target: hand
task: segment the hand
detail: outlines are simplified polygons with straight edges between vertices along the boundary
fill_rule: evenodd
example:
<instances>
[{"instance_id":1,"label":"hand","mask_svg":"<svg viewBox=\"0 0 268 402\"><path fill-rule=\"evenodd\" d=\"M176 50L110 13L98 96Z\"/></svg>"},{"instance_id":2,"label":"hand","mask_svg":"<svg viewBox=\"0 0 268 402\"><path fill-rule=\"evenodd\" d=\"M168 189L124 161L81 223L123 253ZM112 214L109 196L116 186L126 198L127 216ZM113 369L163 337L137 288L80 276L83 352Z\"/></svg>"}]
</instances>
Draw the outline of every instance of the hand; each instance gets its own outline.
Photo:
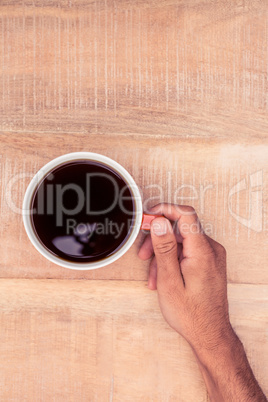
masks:
<instances>
[{"instance_id":1,"label":"hand","mask_svg":"<svg viewBox=\"0 0 268 402\"><path fill-rule=\"evenodd\" d=\"M229 321L227 294L226 263L226 253L224 247L204 234L197 216L193 208L168 204L160 204L151 209L152 213L166 216L154 219L151 224L151 233L145 240L138 255L143 259L149 259L154 255L150 265L148 285L150 289L157 289L160 307L163 315L169 325L182 335L191 345L207 387L211 401L216 402L235 401L268 402L255 378L249 364L242 344L234 332ZM173 229L170 221L174 222Z\"/></svg>"},{"instance_id":2,"label":"hand","mask_svg":"<svg viewBox=\"0 0 268 402\"><path fill-rule=\"evenodd\" d=\"M151 226L151 233L145 240L140 250L139 255L141 259L149 259L154 255L150 265L148 285L150 289L157 289L161 311L168 324L178 332L198 351L217 348L219 344L234 335L229 319L228 310L226 276L226 253L224 247L204 234L197 216L192 207L167 204L160 204L151 209L151 213L161 214L166 217L153 219ZM170 220L175 222L172 227Z\"/></svg>"}]
</instances>

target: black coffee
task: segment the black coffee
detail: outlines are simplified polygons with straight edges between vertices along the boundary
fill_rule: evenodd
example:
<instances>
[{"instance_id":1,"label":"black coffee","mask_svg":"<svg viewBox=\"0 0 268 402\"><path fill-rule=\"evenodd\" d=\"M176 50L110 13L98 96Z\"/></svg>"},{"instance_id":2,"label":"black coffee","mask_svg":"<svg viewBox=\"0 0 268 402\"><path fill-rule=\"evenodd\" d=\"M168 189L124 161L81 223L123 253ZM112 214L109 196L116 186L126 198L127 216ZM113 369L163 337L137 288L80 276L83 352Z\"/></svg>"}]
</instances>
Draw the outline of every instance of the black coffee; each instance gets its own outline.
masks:
<instances>
[{"instance_id":1,"label":"black coffee","mask_svg":"<svg viewBox=\"0 0 268 402\"><path fill-rule=\"evenodd\" d=\"M32 199L32 213L31 217L33 228L42 245L53 254L65 260L84 263L101 260L113 254L126 242L132 230L135 216L135 203L131 192L126 183L118 173L104 164L93 161L81 160L63 164L48 173L36 189Z\"/></svg>"}]
</instances>

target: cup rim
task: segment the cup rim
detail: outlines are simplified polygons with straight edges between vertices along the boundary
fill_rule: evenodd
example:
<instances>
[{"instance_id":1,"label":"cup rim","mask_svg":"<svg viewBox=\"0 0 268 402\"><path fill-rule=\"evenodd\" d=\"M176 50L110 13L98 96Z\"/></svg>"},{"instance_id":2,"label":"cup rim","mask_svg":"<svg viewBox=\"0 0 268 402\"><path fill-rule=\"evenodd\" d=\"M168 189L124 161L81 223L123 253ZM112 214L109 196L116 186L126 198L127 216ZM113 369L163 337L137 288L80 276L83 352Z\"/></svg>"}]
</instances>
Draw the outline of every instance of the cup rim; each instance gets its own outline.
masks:
<instances>
[{"instance_id":1,"label":"cup rim","mask_svg":"<svg viewBox=\"0 0 268 402\"><path fill-rule=\"evenodd\" d=\"M103 267L114 262L127 252L134 242L140 230L143 214L141 195L137 185L130 173L121 165L117 162L110 158L101 154L90 152L74 152L72 153L64 154L50 161L38 170L30 182L25 193L23 204L23 221L26 232L33 246L46 258L57 265L67 268L77 270L89 270ZM135 215L135 220L132 231L129 237L122 247L113 254L100 261L81 263L64 260L50 253L42 244L37 237L32 227L30 210L32 197L36 188L40 182L47 174L51 170L64 163L73 161L74 160L89 160L103 163L109 166L119 173L129 186L132 192L136 208Z\"/></svg>"}]
</instances>

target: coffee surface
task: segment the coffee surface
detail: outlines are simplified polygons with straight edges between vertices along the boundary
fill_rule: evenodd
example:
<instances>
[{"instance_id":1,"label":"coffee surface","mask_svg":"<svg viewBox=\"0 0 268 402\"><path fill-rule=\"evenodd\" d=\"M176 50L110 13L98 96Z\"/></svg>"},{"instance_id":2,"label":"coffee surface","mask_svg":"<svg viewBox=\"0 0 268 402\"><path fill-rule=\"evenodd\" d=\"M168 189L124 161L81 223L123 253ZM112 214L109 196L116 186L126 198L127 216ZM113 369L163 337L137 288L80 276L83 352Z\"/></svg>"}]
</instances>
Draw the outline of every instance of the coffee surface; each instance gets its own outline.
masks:
<instances>
[{"instance_id":1,"label":"coffee surface","mask_svg":"<svg viewBox=\"0 0 268 402\"><path fill-rule=\"evenodd\" d=\"M31 219L33 228L43 246L53 254L65 260L84 263L96 261L104 259L116 252L126 241L130 235L134 223L135 207L131 191L122 177L108 166L94 161L79 160L60 165L50 172L41 182L35 192L32 199L32 210Z\"/></svg>"}]
</instances>

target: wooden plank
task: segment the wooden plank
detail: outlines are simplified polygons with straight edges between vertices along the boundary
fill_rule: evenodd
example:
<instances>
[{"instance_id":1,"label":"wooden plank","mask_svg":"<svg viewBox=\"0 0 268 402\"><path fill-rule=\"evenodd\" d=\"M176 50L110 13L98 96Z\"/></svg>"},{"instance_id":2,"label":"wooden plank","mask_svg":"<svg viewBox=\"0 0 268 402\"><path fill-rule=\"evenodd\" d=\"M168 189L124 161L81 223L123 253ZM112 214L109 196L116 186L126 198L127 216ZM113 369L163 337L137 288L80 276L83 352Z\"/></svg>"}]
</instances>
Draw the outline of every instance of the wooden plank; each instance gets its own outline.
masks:
<instances>
[{"instance_id":1,"label":"wooden plank","mask_svg":"<svg viewBox=\"0 0 268 402\"><path fill-rule=\"evenodd\" d=\"M177 401L198 402L207 401L206 391L193 355L187 343L165 323L159 310L156 293L148 290L143 282L111 281L26 280L7 280L0 280L0 317L1 339L0 384L1 400L21 400L22 394L25 401L41 400L46 401L112 401ZM261 285L229 285L229 294L232 323L244 343L256 375L265 391L268 392L268 383L265 374L268 369L267 315L268 301L268 287Z\"/></svg>"},{"instance_id":2,"label":"wooden plank","mask_svg":"<svg viewBox=\"0 0 268 402\"><path fill-rule=\"evenodd\" d=\"M22 394L25 401L41 400L46 401L136 401L177 400L179 395L182 401L206 401L206 392L191 351L184 341L165 324L159 311L156 295L145 288L144 283L105 281L84 281L0 280L1 293L0 312L1 343L0 382L1 400L19 400Z\"/></svg>"},{"instance_id":3,"label":"wooden plank","mask_svg":"<svg viewBox=\"0 0 268 402\"><path fill-rule=\"evenodd\" d=\"M23 0L3 0L0 6L0 128L5 131L22 130L37 132L112 133L142 133L162 135L210 137L227 137L234 135L243 138L254 135L265 137L267 132L267 3L259 0L197 1L182 0L140 1L131 2L104 0L87 2L83 0L63 1ZM234 128L230 132L225 125Z\"/></svg>"},{"instance_id":4,"label":"wooden plank","mask_svg":"<svg viewBox=\"0 0 268 402\"><path fill-rule=\"evenodd\" d=\"M240 283L268 283L268 272L266 268L268 254L267 219L267 186L268 152L267 141L255 140L243 145L229 141L202 141L198 139L177 140L170 137L160 141L149 136L121 136L120 141L114 136L106 136L73 134L69 135L59 134L55 135L2 133L0 149L1 159L1 205L0 250L1 254L0 269L0 277L51 278L123 279L145 280L147 276L148 262L141 262L136 255L141 241L141 236L128 253L115 263L99 270L83 272L73 271L58 267L47 261L30 244L23 227L21 216L13 207L20 208L27 185L34 173L52 158L73 151L91 151L98 152L113 158L123 165L133 176L143 193L144 206L149 206L162 201L194 205L208 234L225 246L228 252L228 281ZM235 187L237 183L241 184L240 192ZM18 175L25 174L25 180Z\"/></svg>"}]
</instances>

